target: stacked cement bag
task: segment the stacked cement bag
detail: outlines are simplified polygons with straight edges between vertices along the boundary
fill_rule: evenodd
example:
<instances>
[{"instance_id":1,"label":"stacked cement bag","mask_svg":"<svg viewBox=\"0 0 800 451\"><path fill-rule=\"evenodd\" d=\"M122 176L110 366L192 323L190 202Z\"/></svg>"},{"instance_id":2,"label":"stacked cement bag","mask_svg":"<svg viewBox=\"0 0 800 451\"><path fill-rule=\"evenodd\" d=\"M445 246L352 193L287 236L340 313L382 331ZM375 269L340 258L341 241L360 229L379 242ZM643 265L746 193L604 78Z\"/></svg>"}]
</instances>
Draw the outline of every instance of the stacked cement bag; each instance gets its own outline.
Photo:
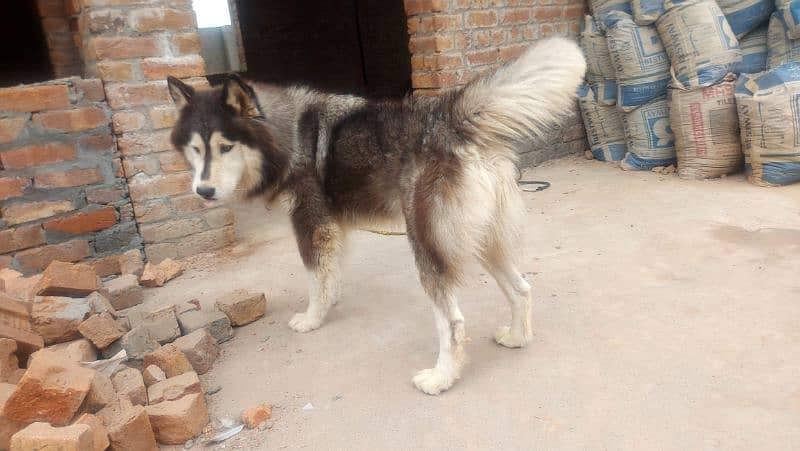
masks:
<instances>
[{"instance_id":1,"label":"stacked cement bag","mask_svg":"<svg viewBox=\"0 0 800 451\"><path fill-rule=\"evenodd\" d=\"M701 179L719 177L734 172L741 167L743 156L739 139L739 123L734 94L736 77L730 73L721 83L696 90L688 90L675 81L669 90L669 106L671 127L674 134L679 176L683 178Z\"/></svg>"},{"instance_id":2,"label":"stacked cement bag","mask_svg":"<svg viewBox=\"0 0 800 451\"><path fill-rule=\"evenodd\" d=\"M761 72L767 69L768 48L767 41L767 25L762 26L750 32L739 40L742 54L742 62L737 68L737 73L756 73Z\"/></svg>"},{"instance_id":3,"label":"stacked cement bag","mask_svg":"<svg viewBox=\"0 0 800 451\"><path fill-rule=\"evenodd\" d=\"M618 11L610 11L603 17L609 51L616 75L618 92L617 103L619 109L628 112L656 98L664 95L670 79L668 58L657 32L654 26L639 26L634 23L630 14Z\"/></svg>"},{"instance_id":4,"label":"stacked cement bag","mask_svg":"<svg viewBox=\"0 0 800 451\"><path fill-rule=\"evenodd\" d=\"M787 63L795 61L800 61L800 39L792 39L790 35L788 26L783 15L778 12L774 12L770 18L768 29L768 55L767 68L772 69Z\"/></svg>"},{"instance_id":5,"label":"stacked cement bag","mask_svg":"<svg viewBox=\"0 0 800 451\"><path fill-rule=\"evenodd\" d=\"M712 85L719 82L729 73L733 72L741 62L741 53L738 41L724 15L714 0L666 0L665 11L656 22L657 29L671 62L675 78L686 88L693 89Z\"/></svg>"},{"instance_id":6,"label":"stacked cement bag","mask_svg":"<svg viewBox=\"0 0 800 451\"><path fill-rule=\"evenodd\" d=\"M623 120L628 152L621 163L621 167L626 170L649 170L656 167L667 166L675 163L674 137L669 122L669 109L665 95L623 115Z\"/></svg>"},{"instance_id":7,"label":"stacked cement bag","mask_svg":"<svg viewBox=\"0 0 800 451\"><path fill-rule=\"evenodd\" d=\"M591 84L596 85L601 93L600 100L605 105L616 105L616 87L615 70L611 60L605 35L599 28L592 16L586 15L581 25L581 31L579 37L579 43L585 56L587 63L587 67L586 78ZM604 95L613 91L613 96Z\"/></svg>"},{"instance_id":8,"label":"stacked cement bag","mask_svg":"<svg viewBox=\"0 0 800 451\"><path fill-rule=\"evenodd\" d=\"M589 0L588 4L590 11L597 21L599 26L604 29L603 19L608 12L615 11L620 11L630 13L631 4L629 0Z\"/></svg>"},{"instance_id":9,"label":"stacked cement bag","mask_svg":"<svg viewBox=\"0 0 800 451\"><path fill-rule=\"evenodd\" d=\"M785 185L800 181L800 111L796 102L800 94L800 62L791 62L760 74L744 75L738 80L735 93L741 128L742 141L746 157L746 168L753 183L766 186Z\"/></svg>"},{"instance_id":10,"label":"stacked cement bag","mask_svg":"<svg viewBox=\"0 0 800 451\"><path fill-rule=\"evenodd\" d=\"M781 15L787 28L789 39L800 39L800 0L775 0L775 4L777 11L777 13Z\"/></svg>"},{"instance_id":11,"label":"stacked cement bag","mask_svg":"<svg viewBox=\"0 0 800 451\"><path fill-rule=\"evenodd\" d=\"M632 0L631 5L633 18L636 24L644 26L653 24L664 11L664 0Z\"/></svg>"},{"instance_id":12,"label":"stacked cement bag","mask_svg":"<svg viewBox=\"0 0 800 451\"><path fill-rule=\"evenodd\" d=\"M625 157L626 149L625 136L619 111L613 106L604 105L602 98L603 92L598 89L598 85L584 84L579 91L579 103L584 122L588 142L594 158L601 161L618 161ZM615 94L610 97L614 98Z\"/></svg>"},{"instance_id":13,"label":"stacked cement bag","mask_svg":"<svg viewBox=\"0 0 800 451\"><path fill-rule=\"evenodd\" d=\"M774 9L774 3L770 0L717 0L718 4L725 16L733 32L737 38L741 38L759 26L767 20Z\"/></svg>"}]
</instances>

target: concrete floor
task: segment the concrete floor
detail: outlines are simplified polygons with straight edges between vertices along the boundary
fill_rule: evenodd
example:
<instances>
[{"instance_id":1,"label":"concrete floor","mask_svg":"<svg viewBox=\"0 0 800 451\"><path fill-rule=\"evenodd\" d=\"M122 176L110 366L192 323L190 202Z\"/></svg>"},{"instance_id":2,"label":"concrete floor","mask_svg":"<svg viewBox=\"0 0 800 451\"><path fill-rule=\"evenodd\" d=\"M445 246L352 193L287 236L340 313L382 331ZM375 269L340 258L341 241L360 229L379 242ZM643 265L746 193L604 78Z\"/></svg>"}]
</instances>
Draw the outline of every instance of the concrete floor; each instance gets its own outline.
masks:
<instances>
[{"instance_id":1,"label":"concrete floor","mask_svg":"<svg viewBox=\"0 0 800 451\"><path fill-rule=\"evenodd\" d=\"M741 175L713 181L686 181L652 173L627 173L598 162L569 157L526 172L525 178L552 182L550 190L525 194L527 210L521 243L522 269L533 283L535 340L524 350L501 349L491 340L495 327L508 321L509 311L494 282L476 266L470 283L459 292L468 333L471 362L452 390L438 397L425 396L411 387L412 374L433 364L437 347L431 308L419 286L405 237L355 233L345 267L343 298L322 329L301 336L285 326L292 313L305 309L306 279L285 216L255 206L238 212L242 242L220 257L196 259L194 268L162 289L152 290L149 297L175 302L196 297L207 305L227 289L244 288L267 292L269 316L237 331L236 338L223 346L223 354L204 382L223 386L210 402L213 417L237 416L243 408L265 401L277 405L271 430L245 432L225 443L226 449L372 449L701 450L800 450L800 186L768 189L751 186Z\"/></svg>"}]
</instances>

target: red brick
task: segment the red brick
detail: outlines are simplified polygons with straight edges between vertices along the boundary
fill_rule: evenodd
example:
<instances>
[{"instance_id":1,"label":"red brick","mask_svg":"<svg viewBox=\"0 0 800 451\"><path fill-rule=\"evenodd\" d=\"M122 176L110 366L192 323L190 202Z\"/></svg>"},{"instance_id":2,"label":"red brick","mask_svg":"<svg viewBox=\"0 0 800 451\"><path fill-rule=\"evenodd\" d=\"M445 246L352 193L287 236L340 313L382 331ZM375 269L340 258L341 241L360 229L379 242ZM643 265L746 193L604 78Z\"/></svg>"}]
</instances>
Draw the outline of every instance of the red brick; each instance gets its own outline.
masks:
<instances>
[{"instance_id":1,"label":"red brick","mask_svg":"<svg viewBox=\"0 0 800 451\"><path fill-rule=\"evenodd\" d=\"M99 349L105 349L115 341L123 336L126 332L110 313L106 312L101 314L91 316L79 325L78 329L81 334L88 339Z\"/></svg>"},{"instance_id":2,"label":"red brick","mask_svg":"<svg viewBox=\"0 0 800 451\"><path fill-rule=\"evenodd\" d=\"M95 102L99 102L105 100L105 94L102 82L100 79L94 78L92 79L79 79L74 81L74 85L78 93L82 95L84 100Z\"/></svg>"},{"instance_id":3,"label":"red brick","mask_svg":"<svg viewBox=\"0 0 800 451\"><path fill-rule=\"evenodd\" d=\"M215 306L229 318L232 326L239 327L253 322L264 316L266 312L266 301L264 293L252 293L241 290L237 290L216 301Z\"/></svg>"},{"instance_id":4,"label":"red brick","mask_svg":"<svg viewBox=\"0 0 800 451\"><path fill-rule=\"evenodd\" d=\"M101 61L96 64L96 69L100 78L107 82L133 81L134 77L133 70L134 66L132 62L116 61Z\"/></svg>"},{"instance_id":5,"label":"red brick","mask_svg":"<svg viewBox=\"0 0 800 451\"><path fill-rule=\"evenodd\" d=\"M157 200L146 202L136 202L134 205L134 210L137 222L143 224L160 221L169 218L172 213L166 200L162 199L157 199Z\"/></svg>"},{"instance_id":6,"label":"red brick","mask_svg":"<svg viewBox=\"0 0 800 451\"><path fill-rule=\"evenodd\" d=\"M44 234L42 228L36 224L36 226L20 227L8 229L0 231L0 253L7 253L36 246L44 243Z\"/></svg>"},{"instance_id":7,"label":"red brick","mask_svg":"<svg viewBox=\"0 0 800 451\"><path fill-rule=\"evenodd\" d=\"M219 353L218 345L216 341L207 329L203 328L197 330L177 339L174 343L184 354L191 364L194 371L198 374L204 374L211 369Z\"/></svg>"},{"instance_id":8,"label":"red brick","mask_svg":"<svg viewBox=\"0 0 800 451\"><path fill-rule=\"evenodd\" d=\"M173 35L171 39L173 50L177 54L199 54L201 51L201 43L199 34L195 32L189 33L181 33Z\"/></svg>"},{"instance_id":9,"label":"red brick","mask_svg":"<svg viewBox=\"0 0 800 451\"><path fill-rule=\"evenodd\" d=\"M162 106L158 107L154 107L149 114L151 123L154 129L172 128L177 119L177 112L175 108L171 106L166 107Z\"/></svg>"},{"instance_id":10,"label":"red brick","mask_svg":"<svg viewBox=\"0 0 800 451\"><path fill-rule=\"evenodd\" d=\"M150 261L160 261L166 258L182 258L202 252L205 252L224 247L229 245L235 241L236 235L234 226L227 226L222 228L206 231L178 239L173 242L152 244L145 245L145 253Z\"/></svg>"},{"instance_id":11,"label":"red brick","mask_svg":"<svg viewBox=\"0 0 800 451\"><path fill-rule=\"evenodd\" d=\"M52 143L28 145L0 153L0 162L5 169L22 169L33 166L40 166L48 164L72 160L76 157L76 152L74 146L70 144L60 143Z\"/></svg>"},{"instance_id":12,"label":"red brick","mask_svg":"<svg viewBox=\"0 0 800 451\"><path fill-rule=\"evenodd\" d=\"M425 13L446 11L448 8L448 0L404 0L404 5L406 12L406 14L410 16Z\"/></svg>"},{"instance_id":13,"label":"red brick","mask_svg":"<svg viewBox=\"0 0 800 451\"><path fill-rule=\"evenodd\" d=\"M18 252L15 257L23 272L35 272L44 269L51 261L56 260L70 262L74 262L82 260L90 255L90 249L87 240L74 240L68 242L45 246Z\"/></svg>"},{"instance_id":14,"label":"red brick","mask_svg":"<svg viewBox=\"0 0 800 451\"><path fill-rule=\"evenodd\" d=\"M14 117L10 118L0 119L0 144L3 144L15 141L21 134L25 127L27 121L27 117Z\"/></svg>"},{"instance_id":15,"label":"red brick","mask_svg":"<svg viewBox=\"0 0 800 451\"><path fill-rule=\"evenodd\" d=\"M125 59L129 58L158 56L160 52L156 41L154 37L105 37L101 36L92 38L90 46L96 59Z\"/></svg>"},{"instance_id":16,"label":"red brick","mask_svg":"<svg viewBox=\"0 0 800 451\"><path fill-rule=\"evenodd\" d=\"M170 139L171 130L159 130L161 131L149 132L128 133L118 138L118 147L123 156L139 155L167 151L173 149Z\"/></svg>"},{"instance_id":17,"label":"red brick","mask_svg":"<svg viewBox=\"0 0 800 451\"><path fill-rule=\"evenodd\" d=\"M157 157L152 155L143 155L139 156L137 155L125 159L122 163L127 177L132 177L140 173L152 176L161 173L160 164Z\"/></svg>"},{"instance_id":18,"label":"red brick","mask_svg":"<svg viewBox=\"0 0 800 451\"><path fill-rule=\"evenodd\" d=\"M106 277L120 274L119 255L111 255L107 256L84 262L85 263L92 266L99 277Z\"/></svg>"},{"instance_id":19,"label":"red brick","mask_svg":"<svg viewBox=\"0 0 800 451\"><path fill-rule=\"evenodd\" d=\"M79 141L80 148L90 151L97 152L112 152L116 150L116 148L113 136L106 134L96 135L82 137Z\"/></svg>"},{"instance_id":20,"label":"red brick","mask_svg":"<svg viewBox=\"0 0 800 451\"><path fill-rule=\"evenodd\" d=\"M53 232L58 232L74 234L84 234L106 229L116 224L117 220L116 210L112 207L103 207L94 209L85 210L69 216L49 221L44 223L45 230Z\"/></svg>"},{"instance_id":21,"label":"red brick","mask_svg":"<svg viewBox=\"0 0 800 451\"><path fill-rule=\"evenodd\" d=\"M30 179L19 177L2 177L0 180L0 201L15 197L21 196L24 192L24 191L31 183Z\"/></svg>"},{"instance_id":22,"label":"red brick","mask_svg":"<svg viewBox=\"0 0 800 451\"><path fill-rule=\"evenodd\" d=\"M112 378L114 387L118 394L127 397L135 405L147 405L148 401L148 394L143 379L142 375L137 369L131 368L127 368L116 373Z\"/></svg>"},{"instance_id":23,"label":"red brick","mask_svg":"<svg viewBox=\"0 0 800 451\"><path fill-rule=\"evenodd\" d=\"M85 425L89 426L92 437L92 446L86 451L104 451L109 447L110 443L108 437L108 432L100 419L94 415L85 413L75 421L74 425Z\"/></svg>"},{"instance_id":24,"label":"red brick","mask_svg":"<svg viewBox=\"0 0 800 451\"><path fill-rule=\"evenodd\" d=\"M564 18L569 19L574 19L582 17L584 13L584 8L583 4L578 4L576 5L572 5L565 7L564 12Z\"/></svg>"},{"instance_id":25,"label":"red brick","mask_svg":"<svg viewBox=\"0 0 800 451\"><path fill-rule=\"evenodd\" d=\"M539 21L546 21L555 19L563 16L564 8L557 6L549 6L545 7L539 7L534 10L534 18Z\"/></svg>"},{"instance_id":26,"label":"red brick","mask_svg":"<svg viewBox=\"0 0 800 451\"><path fill-rule=\"evenodd\" d=\"M146 79L151 80L163 80L170 76L181 78L185 78L201 76L205 74L205 64L203 58L198 55L186 55L188 56L173 57L151 58L145 59L141 64L143 74Z\"/></svg>"},{"instance_id":27,"label":"red brick","mask_svg":"<svg viewBox=\"0 0 800 451\"><path fill-rule=\"evenodd\" d=\"M201 384L196 372L189 371L180 375L154 382L148 389L148 398L151 404L159 403L165 401L171 401L179 399L185 395L193 393L202 394ZM153 365L147 367L161 370L157 367ZM157 377L161 375L167 376L163 373L157 375Z\"/></svg>"},{"instance_id":28,"label":"red brick","mask_svg":"<svg viewBox=\"0 0 800 451\"><path fill-rule=\"evenodd\" d=\"M0 89L0 110L23 112L33 112L51 109L64 108L70 105L68 85L60 84L56 85L50 85L28 86Z\"/></svg>"},{"instance_id":29,"label":"red brick","mask_svg":"<svg viewBox=\"0 0 800 451\"><path fill-rule=\"evenodd\" d=\"M462 28L462 19L461 15L435 15L431 16L418 18L419 23L416 27L416 32L421 33L432 33L446 31L457 30Z\"/></svg>"},{"instance_id":30,"label":"red brick","mask_svg":"<svg viewBox=\"0 0 800 451\"><path fill-rule=\"evenodd\" d=\"M244 410L241 415L241 420L248 428L253 429L258 427L271 418L272 406L268 404L262 404L257 406L251 407Z\"/></svg>"},{"instance_id":31,"label":"red brick","mask_svg":"<svg viewBox=\"0 0 800 451\"><path fill-rule=\"evenodd\" d=\"M506 47L500 49L500 59L505 62L515 59L523 53L529 48L527 45L519 45Z\"/></svg>"},{"instance_id":32,"label":"red brick","mask_svg":"<svg viewBox=\"0 0 800 451\"><path fill-rule=\"evenodd\" d=\"M177 277L183 273L183 268L180 263L168 258L155 265L149 262L144 267L143 273L140 278L140 284L146 287L158 287L162 286L167 282Z\"/></svg>"},{"instance_id":33,"label":"red brick","mask_svg":"<svg viewBox=\"0 0 800 451\"><path fill-rule=\"evenodd\" d=\"M196 27L194 13L190 10L179 10L167 8L142 8L144 9L133 10L130 14L130 25L135 31L142 32L148 32L166 30L178 30Z\"/></svg>"},{"instance_id":34,"label":"red brick","mask_svg":"<svg viewBox=\"0 0 800 451\"><path fill-rule=\"evenodd\" d=\"M47 359L34 359L16 389L11 395L4 407L3 415L13 420L27 423L38 421L48 422L58 426L68 424L77 411L89 389L93 374L93 370L83 368L76 363L61 359L49 358Z\"/></svg>"},{"instance_id":35,"label":"red brick","mask_svg":"<svg viewBox=\"0 0 800 451\"><path fill-rule=\"evenodd\" d=\"M119 256L120 274L134 274L138 276L142 273L144 265L141 252L137 249L133 249L123 253L123 254Z\"/></svg>"},{"instance_id":36,"label":"red brick","mask_svg":"<svg viewBox=\"0 0 800 451\"><path fill-rule=\"evenodd\" d=\"M75 168L63 171L51 171L38 174L34 176L34 186L41 188L58 188L73 187L93 184L102 182L104 179L102 174L98 168Z\"/></svg>"},{"instance_id":37,"label":"red brick","mask_svg":"<svg viewBox=\"0 0 800 451\"><path fill-rule=\"evenodd\" d=\"M11 437L11 451L36 450L85 451L94 450L94 440L91 427L85 424L78 424L62 427L54 427L46 422L34 422Z\"/></svg>"},{"instance_id":38,"label":"red brick","mask_svg":"<svg viewBox=\"0 0 800 451\"><path fill-rule=\"evenodd\" d=\"M157 154L158 160L163 171L168 173L173 172L185 171L191 168L183 154L176 151L168 151Z\"/></svg>"},{"instance_id":39,"label":"red brick","mask_svg":"<svg viewBox=\"0 0 800 451\"><path fill-rule=\"evenodd\" d=\"M127 111L125 112L120 112L114 113L112 121L113 129L116 134L121 134L125 132L130 132L139 130L143 128L147 125L145 116L142 113L134 111Z\"/></svg>"},{"instance_id":40,"label":"red brick","mask_svg":"<svg viewBox=\"0 0 800 451\"><path fill-rule=\"evenodd\" d=\"M194 234L208 229L202 218L184 218L160 223L150 224L145 224L140 227L141 236L146 243L151 243L162 242L181 237Z\"/></svg>"},{"instance_id":41,"label":"red brick","mask_svg":"<svg viewBox=\"0 0 800 451\"><path fill-rule=\"evenodd\" d=\"M421 74L412 74L412 84L414 88L431 88L450 87L456 85L457 81L457 75L452 72L435 72L437 73Z\"/></svg>"},{"instance_id":42,"label":"red brick","mask_svg":"<svg viewBox=\"0 0 800 451\"><path fill-rule=\"evenodd\" d=\"M173 102L169 94L166 82L151 82L144 84L119 84L107 85L106 88L109 104L113 109L117 110L146 105L161 104L167 104Z\"/></svg>"},{"instance_id":43,"label":"red brick","mask_svg":"<svg viewBox=\"0 0 800 451\"><path fill-rule=\"evenodd\" d=\"M108 204L117 202L123 199L126 193L124 189L120 188L99 188L97 189L87 190L86 193L87 202L95 204Z\"/></svg>"},{"instance_id":44,"label":"red brick","mask_svg":"<svg viewBox=\"0 0 800 451\"><path fill-rule=\"evenodd\" d=\"M112 450L140 451L157 451L158 449L148 415L143 406L133 406L127 398L123 397L116 402L104 408L97 414L107 428Z\"/></svg>"},{"instance_id":45,"label":"red brick","mask_svg":"<svg viewBox=\"0 0 800 451\"><path fill-rule=\"evenodd\" d=\"M208 422L208 414L203 394L187 394L176 401L166 401L148 406L146 408L153 430L159 443L168 444L182 444L200 434Z\"/></svg>"},{"instance_id":46,"label":"red brick","mask_svg":"<svg viewBox=\"0 0 800 451\"><path fill-rule=\"evenodd\" d=\"M193 368L186 357L177 345L170 343L144 356L144 366L154 365L163 370L168 378L178 376L187 372L193 371Z\"/></svg>"},{"instance_id":47,"label":"red brick","mask_svg":"<svg viewBox=\"0 0 800 451\"><path fill-rule=\"evenodd\" d=\"M97 275L91 266L83 264L74 264L57 261L52 261L45 270L35 289L36 294L42 296L59 296L84 297L100 289L100 283Z\"/></svg>"},{"instance_id":48,"label":"red brick","mask_svg":"<svg viewBox=\"0 0 800 451\"><path fill-rule=\"evenodd\" d=\"M97 107L85 107L62 111L54 111L34 114L32 120L35 125L53 131L72 132L88 130L107 125L106 115L104 110Z\"/></svg>"},{"instance_id":49,"label":"red brick","mask_svg":"<svg viewBox=\"0 0 800 451\"><path fill-rule=\"evenodd\" d=\"M202 199L194 193L186 195L171 198L171 202L177 212L182 213L190 213L206 209Z\"/></svg>"},{"instance_id":50,"label":"red brick","mask_svg":"<svg viewBox=\"0 0 800 451\"><path fill-rule=\"evenodd\" d=\"M515 24L528 23L530 16L530 9L521 8L523 9L513 9L504 11L502 20L502 24Z\"/></svg>"},{"instance_id":51,"label":"red brick","mask_svg":"<svg viewBox=\"0 0 800 451\"><path fill-rule=\"evenodd\" d=\"M131 180L129 187L131 199L135 202L139 202L144 200L187 193L190 191L192 176L188 173L175 173L166 175L153 177L135 178Z\"/></svg>"},{"instance_id":52,"label":"red brick","mask_svg":"<svg viewBox=\"0 0 800 451\"><path fill-rule=\"evenodd\" d=\"M467 14L467 25L473 28L486 27L493 26L497 24L497 16L495 12L491 11L474 11Z\"/></svg>"},{"instance_id":53,"label":"red brick","mask_svg":"<svg viewBox=\"0 0 800 451\"><path fill-rule=\"evenodd\" d=\"M34 329L44 340L47 345L73 341L81 338L77 327L94 312L93 304L85 298L75 298L55 296L36 297L36 301L32 304L31 319Z\"/></svg>"},{"instance_id":54,"label":"red brick","mask_svg":"<svg viewBox=\"0 0 800 451\"><path fill-rule=\"evenodd\" d=\"M74 210L72 202L68 200L56 200L52 201L45 201L22 203L15 203L2 207L2 216L8 224L13 225L48 217Z\"/></svg>"},{"instance_id":55,"label":"red brick","mask_svg":"<svg viewBox=\"0 0 800 451\"><path fill-rule=\"evenodd\" d=\"M125 30L126 24L126 15L120 10L94 10L89 12L86 18L89 30L93 33L112 33L117 34Z\"/></svg>"},{"instance_id":56,"label":"red brick","mask_svg":"<svg viewBox=\"0 0 800 451\"><path fill-rule=\"evenodd\" d=\"M44 345L42 337L35 333L31 324L29 311L25 303L16 300L9 297L12 290L9 290L9 296L0 291L0 337L12 339L16 341L18 349L17 354L25 360L32 353L41 349ZM26 279L18 278L24 283Z\"/></svg>"},{"instance_id":57,"label":"red brick","mask_svg":"<svg viewBox=\"0 0 800 451\"><path fill-rule=\"evenodd\" d=\"M496 49L489 49L485 50L467 53L466 57L470 64L477 65L496 63L500 52Z\"/></svg>"},{"instance_id":58,"label":"red brick","mask_svg":"<svg viewBox=\"0 0 800 451\"><path fill-rule=\"evenodd\" d=\"M429 37L412 37L409 42L409 48L412 54L431 52L443 52L452 49L454 45L453 36L431 36Z\"/></svg>"}]
</instances>

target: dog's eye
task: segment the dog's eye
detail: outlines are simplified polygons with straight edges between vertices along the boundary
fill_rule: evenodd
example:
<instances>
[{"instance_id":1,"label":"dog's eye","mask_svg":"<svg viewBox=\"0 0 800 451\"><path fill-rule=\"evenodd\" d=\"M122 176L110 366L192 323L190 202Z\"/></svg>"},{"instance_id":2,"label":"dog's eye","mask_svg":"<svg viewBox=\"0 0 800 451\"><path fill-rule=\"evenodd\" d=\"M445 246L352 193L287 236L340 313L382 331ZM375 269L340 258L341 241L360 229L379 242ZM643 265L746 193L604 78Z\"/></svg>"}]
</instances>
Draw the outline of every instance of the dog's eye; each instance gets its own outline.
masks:
<instances>
[{"instance_id":1,"label":"dog's eye","mask_svg":"<svg viewBox=\"0 0 800 451\"><path fill-rule=\"evenodd\" d=\"M200 149L196 146L193 146L193 148L197 154L200 154L201 153Z\"/></svg>"},{"instance_id":2,"label":"dog's eye","mask_svg":"<svg viewBox=\"0 0 800 451\"><path fill-rule=\"evenodd\" d=\"M220 148L220 153L223 154L227 153L227 152L231 151L234 146L232 145L221 145Z\"/></svg>"}]
</instances>

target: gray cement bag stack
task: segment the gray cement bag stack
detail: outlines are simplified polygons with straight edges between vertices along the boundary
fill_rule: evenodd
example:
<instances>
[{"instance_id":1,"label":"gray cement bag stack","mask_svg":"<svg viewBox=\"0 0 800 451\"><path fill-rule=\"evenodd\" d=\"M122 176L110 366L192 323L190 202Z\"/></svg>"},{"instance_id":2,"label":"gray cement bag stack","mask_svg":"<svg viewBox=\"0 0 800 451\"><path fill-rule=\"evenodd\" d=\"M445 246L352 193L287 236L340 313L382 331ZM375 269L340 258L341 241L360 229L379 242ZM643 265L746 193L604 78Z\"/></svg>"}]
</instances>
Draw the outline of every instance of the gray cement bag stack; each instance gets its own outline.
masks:
<instances>
[{"instance_id":1,"label":"gray cement bag stack","mask_svg":"<svg viewBox=\"0 0 800 451\"><path fill-rule=\"evenodd\" d=\"M788 35L790 39L800 39L800 0L775 0L775 5L778 13L782 18L787 28Z\"/></svg>"},{"instance_id":2,"label":"gray cement bag stack","mask_svg":"<svg viewBox=\"0 0 800 451\"><path fill-rule=\"evenodd\" d=\"M666 0L665 11L656 22L657 30L670 59L675 78L687 89L695 89L719 83L728 73L734 72L741 63L742 57L738 41L722 11L714 0Z\"/></svg>"},{"instance_id":3,"label":"gray cement bag stack","mask_svg":"<svg viewBox=\"0 0 800 451\"><path fill-rule=\"evenodd\" d=\"M579 103L586 131L586 135L594 158L601 161L618 161L625 157L626 149L625 136L620 112L613 106L606 105L602 98L604 94L596 85L584 84L579 90Z\"/></svg>"},{"instance_id":4,"label":"gray cement bag stack","mask_svg":"<svg viewBox=\"0 0 800 451\"><path fill-rule=\"evenodd\" d=\"M630 112L623 114L623 120L628 152L621 163L621 167L626 170L649 170L655 167L668 166L675 163L674 137L669 121L669 108L665 95L660 98L655 99Z\"/></svg>"},{"instance_id":5,"label":"gray cement bag stack","mask_svg":"<svg viewBox=\"0 0 800 451\"><path fill-rule=\"evenodd\" d=\"M757 185L768 186L784 185L800 182L800 63L792 62L760 74L742 75L737 83L735 93L740 123L743 147L746 155L746 167L751 181Z\"/></svg>"},{"instance_id":6,"label":"gray cement bag stack","mask_svg":"<svg viewBox=\"0 0 800 451\"><path fill-rule=\"evenodd\" d=\"M774 12L770 19L768 29L768 58L767 65L768 69L772 69L787 63L796 61L800 61L800 39L792 39L789 32L789 28L785 21L784 16L778 12Z\"/></svg>"},{"instance_id":7,"label":"gray cement bag stack","mask_svg":"<svg viewBox=\"0 0 800 451\"><path fill-rule=\"evenodd\" d=\"M610 11L603 16L608 47L616 74L618 91L617 104L619 109L629 112L666 93L666 88L670 80L669 67L669 60L656 30L654 26L640 26L635 24L630 14L618 11Z\"/></svg>"},{"instance_id":8,"label":"gray cement bag stack","mask_svg":"<svg viewBox=\"0 0 800 451\"><path fill-rule=\"evenodd\" d=\"M742 62L737 68L737 73L757 73L767 70L768 47L767 42L767 26L765 24L760 27L750 32L739 40L742 54Z\"/></svg>"},{"instance_id":9,"label":"gray cement bag stack","mask_svg":"<svg viewBox=\"0 0 800 451\"><path fill-rule=\"evenodd\" d=\"M745 35L767 20L774 9L773 1L769 0L718 0L717 3L724 14L733 32L738 38ZM664 0L632 0L631 5L634 21L640 25L646 25L653 24L664 13L667 6Z\"/></svg>"},{"instance_id":10,"label":"gray cement bag stack","mask_svg":"<svg viewBox=\"0 0 800 451\"><path fill-rule=\"evenodd\" d=\"M729 174L739 169L742 165L743 155L739 138L739 122L734 94L735 88L735 76L731 73L721 83L695 90L688 90L675 80L669 90L670 123L675 137L675 144L678 167L678 174L681 178L694 179L714 178Z\"/></svg>"}]
</instances>

